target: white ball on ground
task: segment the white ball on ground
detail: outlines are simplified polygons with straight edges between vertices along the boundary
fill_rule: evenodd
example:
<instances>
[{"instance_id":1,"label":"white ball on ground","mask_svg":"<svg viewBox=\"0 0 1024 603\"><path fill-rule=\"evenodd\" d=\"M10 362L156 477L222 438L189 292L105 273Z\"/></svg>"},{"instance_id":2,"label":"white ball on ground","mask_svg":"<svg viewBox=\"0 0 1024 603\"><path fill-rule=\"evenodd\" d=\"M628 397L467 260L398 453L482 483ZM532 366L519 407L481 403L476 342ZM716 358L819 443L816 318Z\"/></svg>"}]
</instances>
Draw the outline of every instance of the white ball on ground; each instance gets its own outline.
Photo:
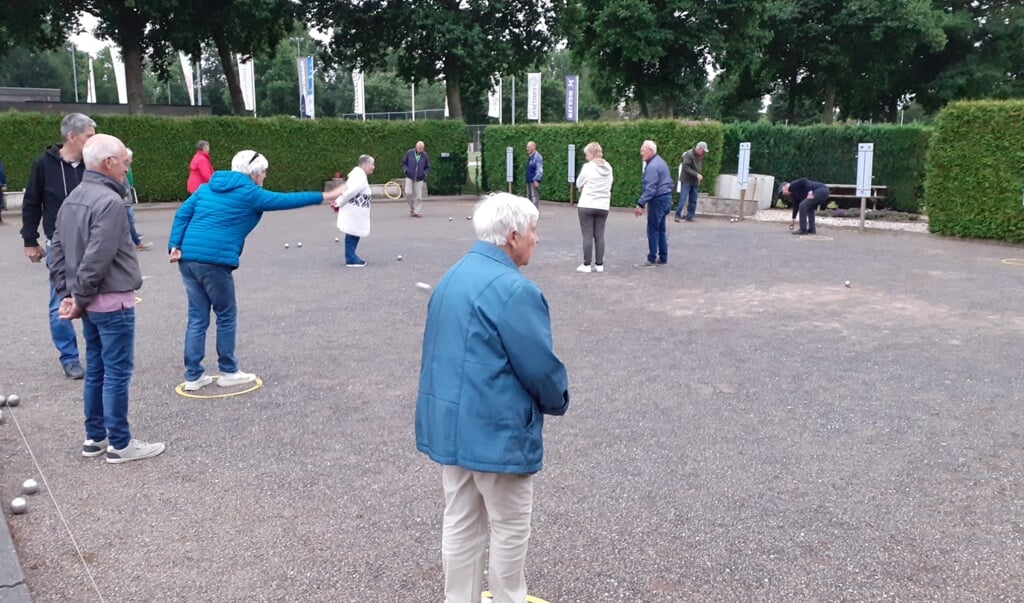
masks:
<instances>
[{"instance_id":1,"label":"white ball on ground","mask_svg":"<svg viewBox=\"0 0 1024 603\"><path fill-rule=\"evenodd\" d=\"M397 255L397 261L402 261L403 258L401 254Z\"/></svg>"},{"instance_id":2,"label":"white ball on ground","mask_svg":"<svg viewBox=\"0 0 1024 603\"><path fill-rule=\"evenodd\" d=\"M448 220L451 221L454 219L451 217L449 217Z\"/></svg>"},{"instance_id":3,"label":"white ball on ground","mask_svg":"<svg viewBox=\"0 0 1024 603\"><path fill-rule=\"evenodd\" d=\"M851 283L848 279L844 284L846 288L850 288L851 287Z\"/></svg>"},{"instance_id":4,"label":"white ball on ground","mask_svg":"<svg viewBox=\"0 0 1024 603\"><path fill-rule=\"evenodd\" d=\"M289 244L287 243L285 243L284 246L285 249L288 249L289 248Z\"/></svg>"},{"instance_id":5,"label":"white ball on ground","mask_svg":"<svg viewBox=\"0 0 1024 603\"><path fill-rule=\"evenodd\" d=\"M335 243L339 242L339 238L337 237L335 237L334 242L337 242Z\"/></svg>"},{"instance_id":6,"label":"white ball on ground","mask_svg":"<svg viewBox=\"0 0 1024 603\"><path fill-rule=\"evenodd\" d=\"M302 243L300 242L298 242L297 245L297 247L302 247Z\"/></svg>"},{"instance_id":7,"label":"white ball on ground","mask_svg":"<svg viewBox=\"0 0 1024 603\"><path fill-rule=\"evenodd\" d=\"M25 499L21 497L16 497L10 502L10 507L12 514L23 514L27 509L27 503Z\"/></svg>"},{"instance_id":8,"label":"white ball on ground","mask_svg":"<svg viewBox=\"0 0 1024 603\"><path fill-rule=\"evenodd\" d=\"M35 494L38 490L38 484L36 480L30 478L24 481L22 485L22 490L23 494L30 495Z\"/></svg>"}]
</instances>

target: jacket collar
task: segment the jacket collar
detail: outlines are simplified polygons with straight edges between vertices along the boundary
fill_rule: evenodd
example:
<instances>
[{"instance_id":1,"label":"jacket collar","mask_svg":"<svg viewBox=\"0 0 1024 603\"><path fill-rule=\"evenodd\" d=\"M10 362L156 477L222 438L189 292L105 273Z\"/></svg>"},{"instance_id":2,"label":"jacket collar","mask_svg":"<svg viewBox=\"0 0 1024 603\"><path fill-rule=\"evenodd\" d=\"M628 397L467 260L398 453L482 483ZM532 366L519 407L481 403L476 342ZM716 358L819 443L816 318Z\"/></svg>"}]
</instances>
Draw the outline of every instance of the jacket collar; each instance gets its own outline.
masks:
<instances>
[{"instance_id":1,"label":"jacket collar","mask_svg":"<svg viewBox=\"0 0 1024 603\"><path fill-rule=\"evenodd\" d=\"M508 254L498 247L491 243L483 241L476 241L471 249L471 253L478 253L507 265L509 267L518 271L518 268Z\"/></svg>"},{"instance_id":2,"label":"jacket collar","mask_svg":"<svg viewBox=\"0 0 1024 603\"><path fill-rule=\"evenodd\" d=\"M89 182L102 185L112 189L120 196L124 197L128 190L125 185L116 181L108 176L100 172L86 169L81 182Z\"/></svg>"}]
</instances>

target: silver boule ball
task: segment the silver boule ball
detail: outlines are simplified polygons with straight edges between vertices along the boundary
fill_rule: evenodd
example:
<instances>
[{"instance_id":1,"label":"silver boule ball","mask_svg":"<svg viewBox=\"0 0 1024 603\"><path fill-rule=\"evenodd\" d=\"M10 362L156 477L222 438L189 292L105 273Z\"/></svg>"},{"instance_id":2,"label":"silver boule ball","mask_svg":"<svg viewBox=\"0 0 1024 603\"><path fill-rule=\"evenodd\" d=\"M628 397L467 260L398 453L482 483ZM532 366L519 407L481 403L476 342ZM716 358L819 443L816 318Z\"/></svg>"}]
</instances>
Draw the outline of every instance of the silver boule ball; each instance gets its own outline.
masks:
<instances>
[{"instance_id":1,"label":"silver boule ball","mask_svg":"<svg viewBox=\"0 0 1024 603\"><path fill-rule=\"evenodd\" d=\"M285 249L288 249L289 248L289 244L287 243L285 243L284 246Z\"/></svg>"},{"instance_id":2,"label":"silver boule ball","mask_svg":"<svg viewBox=\"0 0 1024 603\"><path fill-rule=\"evenodd\" d=\"M846 288L850 288L851 287L851 283L848 279L844 284Z\"/></svg>"},{"instance_id":3,"label":"silver boule ball","mask_svg":"<svg viewBox=\"0 0 1024 603\"><path fill-rule=\"evenodd\" d=\"M297 245L297 247L302 247L302 242L298 242Z\"/></svg>"},{"instance_id":4,"label":"silver boule ball","mask_svg":"<svg viewBox=\"0 0 1024 603\"><path fill-rule=\"evenodd\" d=\"M11 407L17 407L20 403L20 397L16 395L13 394L6 397L5 405Z\"/></svg>"},{"instance_id":5,"label":"silver boule ball","mask_svg":"<svg viewBox=\"0 0 1024 603\"><path fill-rule=\"evenodd\" d=\"M22 485L22 490L23 494L30 495L35 494L39 490L38 484L36 480L30 478L24 481Z\"/></svg>"},{"instance_id":6,"label":"silver boule ball","mask_svg":"<svg viewBox=\"0 0 1024 603\"><path fill-rule=\"evenodd\" d=\"M429 290L433 287L427 283L423 282L416 282L415 285L418 288L422 290Z\"/></svg>"},{"instance_id":7,"label":"silver boule ball","mask_svg":"<svg viewBox=\"0 0 1024 603\"><path fill-rule=\"evenodd\" d=\"M334 242L337 242L335 243L339 242L339 238L337 237L335 237Z\"/></svg>"},{"instance_id":8,"label":"silver boule ball","mask_svg":"<svg viewBox=\"0 0 1024 603\"><path fill-rule=\"evenodd\" d=\"M448 220L451 221L454 219L451 217L449 217Z\"/></svg>"},{"instance_id":9,"label":"silver boule ball","mask_svg":"<svg viewBox=\"0 0 1024 603\"><path fill-rule=\"evenodd\" d=\"M11 501L10 506L11 512L16 515L25 513L27 509L27 503L25 499L21 497L16 497Z\"/></svg>"},{"instance_id":10,"label":"silver boule ball","mask_svg":"<svg viewBox=\"0 0 1024 603\"><path fill-rule=\"evenodd\" d=\"M397 255L397 261L402 261L403 258L401 254Z\"/></svg>"}]
</instances>

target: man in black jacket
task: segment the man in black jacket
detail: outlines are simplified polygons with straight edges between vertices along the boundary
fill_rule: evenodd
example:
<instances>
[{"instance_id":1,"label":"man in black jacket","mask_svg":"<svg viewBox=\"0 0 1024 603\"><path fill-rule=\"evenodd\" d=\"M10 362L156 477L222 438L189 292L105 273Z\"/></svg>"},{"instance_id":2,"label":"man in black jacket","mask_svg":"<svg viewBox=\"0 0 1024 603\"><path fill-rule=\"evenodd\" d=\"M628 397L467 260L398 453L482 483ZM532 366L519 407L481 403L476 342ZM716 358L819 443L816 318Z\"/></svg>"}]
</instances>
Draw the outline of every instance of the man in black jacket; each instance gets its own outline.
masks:
<instances>
[{"instance_id":1,"label":"man in black jacket","mask_svg":"<svg viewBox=\"0 0 1024 603\"><path fill-rule=\"evenodd\" d=\"M779 197L790 195L792 210L792 217L789 227L794 228L796 219L799 213L799 230L791 233L797 235L816 234L815 223L815 212L818 207L823 207L827 204L830 192L825 184L805 178L801 178L792 182L783 182L779 189Z\"/></svg>"},{"instance_id":2,"label":"man in black jacket","mask_svg":"<svg viewBox=\"0 0 1024 603\"><path fill-rule=\"evenodd\" d=\"M71 113L64 118L61 125L62 143L48 147L33 163L23 198L21 234L24 242L24 254L32 262L36 263L46 257L54 233L57 214L65 198L81 182L85 167L82 161L82 150L86 141L95 134L96 123L87 116L79 113ZM51 336L60 356L60 362L67 377L73 379L82 379L85 374L80 362L76 332L72 323L58 317L59 300L50 284L49 317ZM42 220L46 249L39 244L39 226Z\"/></svg>"}]
</instances>

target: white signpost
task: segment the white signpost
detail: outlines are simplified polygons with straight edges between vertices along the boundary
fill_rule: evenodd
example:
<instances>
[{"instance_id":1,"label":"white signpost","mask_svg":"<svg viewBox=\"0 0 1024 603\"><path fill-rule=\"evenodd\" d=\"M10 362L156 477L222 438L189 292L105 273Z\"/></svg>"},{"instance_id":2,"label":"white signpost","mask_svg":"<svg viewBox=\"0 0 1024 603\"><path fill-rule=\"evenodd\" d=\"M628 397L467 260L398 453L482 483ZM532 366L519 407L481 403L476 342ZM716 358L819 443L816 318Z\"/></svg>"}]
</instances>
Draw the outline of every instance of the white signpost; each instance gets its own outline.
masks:
<instances>
[{"instance_id":1,"label":"white signpost","mask_svg":"<svg viewBox=\"0 0 1024 603\"><path fill-rule=\"evenodd\" d=\"M858 143L858 150L857 171L856 188L856 195L860 197L861 204L860 221L860 229L863 230L865 226L866 202L867 197L872 196L872 184L873 143Z\"/></svg>"},{"instance_id":2,"label":"white signpost","mask_svg":"<svg viewBox=\"0 0 1024 603\"><path fill-rule=\"evenodd\" d=\"M567 169L569 188L570 207L574 201L574 191L573 186L575 182L575 162L576 148L574 144L569 144L568 146Z\"/></svg>"},{"instance_id":3,"label":"white signpost","mask_svg":"<svg viewBox=\"0 0 1024 603\"><path fill-rule=\"evenodd\" d=\"M508 192L512 193L513 171L513 147L506 147L506 177L508 188Z\"/></svg>"},{"instance_id":4,"label":"white signpost","mask_svg":"<svg viewBox=\"0 0 1024 603\"><path fill-rule=\"evenodd\" d=\"M749 165L751 142L742 142L739 146L737 180L740 188L739 219L741 222L744 218L744 213L745 195L747 190L749 177Z\"/></svg>"}]
</instances>

